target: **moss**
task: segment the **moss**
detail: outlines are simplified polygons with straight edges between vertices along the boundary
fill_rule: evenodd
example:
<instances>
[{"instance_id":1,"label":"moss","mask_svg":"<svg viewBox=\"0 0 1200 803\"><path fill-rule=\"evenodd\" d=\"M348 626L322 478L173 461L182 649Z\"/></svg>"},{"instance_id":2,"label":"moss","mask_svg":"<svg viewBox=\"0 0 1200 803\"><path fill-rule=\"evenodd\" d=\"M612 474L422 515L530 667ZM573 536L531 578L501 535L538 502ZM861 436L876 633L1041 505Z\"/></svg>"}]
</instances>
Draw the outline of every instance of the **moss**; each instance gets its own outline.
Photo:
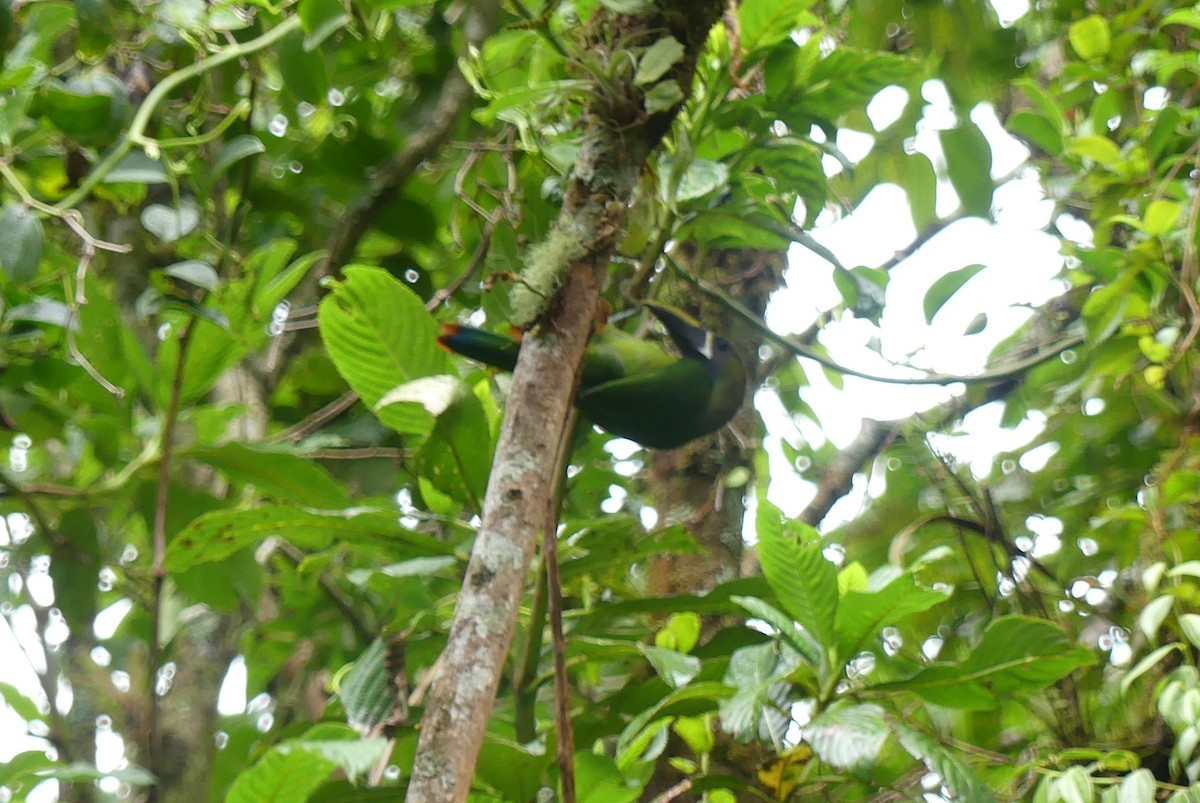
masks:
<instances>
[{"instance_id":1,"label":"moss","mask_svg":"<svg viewBox=\"0 0 1200 803\"><path fill-rule=\"evenodd\" d=\"M518 327L527 328L541 317L568 274L572 263L586 254L589 238L584 236L583 227L575 223L559 224L549 234L545 240L531 247L527 253L526 264L510 294L511 322Z\"/></svg>"}]
</instances>

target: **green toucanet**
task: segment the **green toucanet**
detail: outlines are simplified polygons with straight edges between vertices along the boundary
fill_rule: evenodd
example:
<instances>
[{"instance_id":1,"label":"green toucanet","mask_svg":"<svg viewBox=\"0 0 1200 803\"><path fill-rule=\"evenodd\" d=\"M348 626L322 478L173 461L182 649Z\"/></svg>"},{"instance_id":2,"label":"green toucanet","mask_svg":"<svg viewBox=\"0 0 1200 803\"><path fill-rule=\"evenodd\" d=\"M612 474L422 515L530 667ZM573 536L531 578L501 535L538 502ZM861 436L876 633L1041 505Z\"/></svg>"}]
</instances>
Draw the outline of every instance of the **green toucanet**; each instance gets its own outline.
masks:
<instances>
[{"instance_id":1,"label":"green toucanet","mask_svg":"<svg viewBox=\"0 0 1200 803\"><path fill-rule=\"evenodd\" d=\"M611 433L653 448L672 449L718 429L730 420L742 404L746 381L744 364L727 341L701 328L698 323L676 309L652 301L643 304L661 321L681 354L675 357L656 342L638 339L611 326L590 341L585 357L576 405L591 421ZM445 348L490 366L509 371L515 367L520 344L517 340L484 330L448 324L438 342Z\"/></svg>"}]
</instances>

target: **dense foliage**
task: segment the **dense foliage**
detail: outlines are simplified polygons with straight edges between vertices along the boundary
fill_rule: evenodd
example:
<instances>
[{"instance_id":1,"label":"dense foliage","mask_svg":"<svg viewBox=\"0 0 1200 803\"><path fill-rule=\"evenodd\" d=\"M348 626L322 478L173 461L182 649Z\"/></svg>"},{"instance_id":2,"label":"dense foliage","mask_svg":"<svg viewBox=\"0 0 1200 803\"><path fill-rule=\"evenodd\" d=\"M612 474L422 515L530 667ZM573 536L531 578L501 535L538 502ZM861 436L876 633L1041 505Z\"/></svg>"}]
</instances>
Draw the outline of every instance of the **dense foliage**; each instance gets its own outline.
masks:
<instances>
[{"instance_id":1,"label":"dense foliage","mask_svg":"<svg viewBox=\"0 0 1200 803\"><path fill-rule=\"evenodd\" d=\"M651 0L484 3L45 0L0 4L0 448L0 563L9 575L0 610L16 640L0 677L0 800L393 800L411 773L420 720L482 510L507 381L437 349L438 322L470 320L499 330L555 285L534 271L578 257L588 243L548 239L586 127L606 120L581 114L630 76L648 118L687 101L639 180L604 296L618 312L645 294L671 299L723 328L755 363L759 393L810 433L820 428L802 394L816 376L838 386L844 373L813 329L785 338L768 331L740 282L753 275L763 299L782 284L782 253L795 243L831 263L839 301L820 321L876 326L895 304L889 273L964 218L991 219L1002 184L979 111L989 112L1029 150L1022 177L1040 180L1062 250L1062 295L1033 309L975 377L892 372L955 390L955 398L891 426L868 422L849 449L765 432L754 408L691 453L706 467L698 503L679 506L670 465L587 427L574 443L558 529L580 800L989 799L1179 801L1200 797L1200 455L1198 114L1200 12L1166 4L1045 2L1002 24L990 3L740 1L696 55L669 36L592 46L598 17L645 12ZM543 573L536 569L476 772L476 800L531 801L559 783ZM885 184L905 192L913 243L885 265L842 265L819 234ZM999 405L1004 427L1039 421L1038 435L978 477L939 448L970 410ZM923 297L928 322L997 264L948 264ZM797 518L767 501L773 470L801 472L819 497ZM721 566L686 561L715 547L697 532L715 520L739 542L743 501L753 560L735 543ZM857 515L832 527L818 524L859 475L873 480ZM899 87L900 114L877 131L867 105ZM695 86L682 88L669 71L698 55ZM842 152L848 131L871 137L864 156ZM951 120L929 114L931 88L948 99ZM796 467L766 460L767 439ZM912 143L936 131L934 150Z\"/></svg>"}]
</instances>

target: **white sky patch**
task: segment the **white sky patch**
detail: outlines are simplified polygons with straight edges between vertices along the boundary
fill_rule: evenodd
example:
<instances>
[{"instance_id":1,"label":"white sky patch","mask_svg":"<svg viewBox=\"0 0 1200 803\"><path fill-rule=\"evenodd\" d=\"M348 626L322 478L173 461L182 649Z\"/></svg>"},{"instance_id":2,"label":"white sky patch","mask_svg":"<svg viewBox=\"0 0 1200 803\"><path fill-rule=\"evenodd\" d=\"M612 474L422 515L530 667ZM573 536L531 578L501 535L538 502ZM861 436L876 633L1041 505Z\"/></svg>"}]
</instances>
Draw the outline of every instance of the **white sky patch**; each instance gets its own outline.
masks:
<instances>
[{"instance_id":1,"label":"white sky patch","mask_svg":"<svg viewBox=\"0 0 1200 803\"><path fill-rule=\"evenodd\" d=\"M127 598L116 601L96 614L93 624L93 631L97 639L102 641L112 638L120 624L132 608L133 602Z\"/></svg>"},{"instance_id":2,"label":"white sky patch","mask_svg":"<svg viewBox=\"0 0 1200 803\"><path fill-rule=\"evenodd\" d=\"M1028 472L1037 472L1043 469L1049 461L1060 449L1060 445L1056 442L1049 442L1033 448L1023 454L1019 460L1020 466Z\"/></svg>"},{"instance_id":3,"label":"white sky patch","mask_svg":"<svg viewBox=\"0 0 1200 803\"><path fill-rule=\"evenodd\" d=\"M247 689L248 671L244 656L238 655L231 662L222 683L218 694L217 707L218 714L225 716L233 716L245 712L247 704Z\"/></svg>"},{"instance_id":4,"label":"white sky patch","mask_svg":"<svg viewBox=\"0 0 1200 803\"><path fill-rule=\"evenodd\" d=\"M899 119L909 98L908 91L898 86L889 86L879 91L867 105L866 112L874 129L878 132L883 131Z\"/></svg>"},{"instance_id":5,"label":"white sky patch","mask_svg":"<svg viewBox=\"0 0 1200 803\"><path fill-rule=\"evenodd\" d=\"M974 410L964 417L959 434L930 433L928 437L933 448L961 463L969 465L975 477L982 479L990 474L995 457L1000 453L1015 451L1031 441L1045 428L1046 416L1034 410L1014 428L1005 428L1000 425L1003 409L1002 402L993 402Z\"/></svg>"},{"instance_id":6,"label":"white sky patch","mask_svg":"<svg viewBox=\"0 0 1200 803\"><path fill-rule=\"evenodd\" d=\"M875 142L875 138L869 134L844 128L837 132L837 146L852 163L857 163L867 156Z\"/></svg>"},{"instance_id":7,"label":"white sky patch","mask_svg":"<svg viewBox=\"0 0 1200 803\"><path fill-rule=\"evenodd\" d=\"M1143 97L1143 105L1145 110L1150 111L1158 111L1164 108L1169 100L1170 96L1168 90L1161 86L1153 86L1145 91Z\"/></svg>"},{"instance_id":8,"label":"white sky patch","mask_svg":"<svg viewBox=\"0 0 1200 803\"><path fill-rule=\"evenodd\" d=\"M991 4L996 12L1000 25L1004 27L1010 27L1030 10L1029 0L991 0Z\"/></svg>"}]
</instances>

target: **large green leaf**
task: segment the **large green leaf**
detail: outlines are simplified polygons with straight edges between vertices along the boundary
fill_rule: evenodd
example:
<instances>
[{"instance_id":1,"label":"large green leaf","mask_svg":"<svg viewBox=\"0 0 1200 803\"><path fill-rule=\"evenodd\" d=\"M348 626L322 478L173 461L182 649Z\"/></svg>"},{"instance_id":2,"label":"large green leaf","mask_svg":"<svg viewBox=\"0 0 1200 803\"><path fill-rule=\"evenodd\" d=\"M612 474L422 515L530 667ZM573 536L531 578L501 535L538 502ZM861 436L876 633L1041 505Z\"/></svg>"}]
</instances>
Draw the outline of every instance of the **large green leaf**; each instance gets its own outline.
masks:
<instances>
[{"instance_id":1,"label":"large green leaf","mask_svg":"<svg viewBox=\"0 0 1200 803\"><path fill-rule=\"evenodd\" d=\"M789 522L789 527L782 526L779 510L760 499L758 519L758 551L764 575L785 610L823 645L833 644L835 619L838 608L837 569L824 556L815 531L806 525Z\"/></svg>"},{"instance_id":2,"label":"large green leaf","mask_svg":"<svg viewBox=\"0 0 1200 803\"><path fill-rule=\"evenodd\" d=\"M440 490L476 512L480 512L492 461L493 443L484 411L479 399L457 380L453 380L463 389L437 417L429 437L422 445L416 456L416 470Z\"/></svg>"},{"instance_id":3,"label":"large green leaf","mask_svg":"<svg viewBox=\"0 0 1200 803\"><path fill-rule=\"evenodd\" d=\"M956 799L975 801L979 803L990 803L997 800L987 785L949 750L939 742L924 733L899 722L893 721L890 724L904 748L912 755L925 763L928 768L938 774L953 793Z\"/></svg>"},{"instance_id":4,"label":"large green leaf","mask_svg":"<svg viewBox=\"0 0 1200 803\"><path fill-rule=\"evenodd\" d=\"M219 446L195 448L186 452L187 456L215 467L230 479L255 486L260 493L279 501L289 502L313 508L341 508L347 506L350 500L347 492L323 467L296 454L282 450L232 443Z\"/></svg>"},{"instance_id":5,"label":"large green leaf","mask_svg":"<svg viewBox=\"0 0 1200 803\"><path fill-rule=\"evenodd\" d=\"M350 266L344 270L345 279L334 284L332 293L321 302L319 314L320 331L333 362L352 389L372 408L388 393L402 384L421 377L450 373L451 365L448 357L437 345L438 327L414 293L384 270L363 266ZM433 426L433 416L417 402L403 402L383 407L375 412L384 424L402 433L427 434Z\"/></svg>"},{"instance_id":6,"label":"large green leaf","mask_svg":"<svg viewBox=\"0 0 1200 803\"><path fill-rule=\"evenodd\" d=\"M397 700L388 679L395 675L395 667L389 667L386 641L378 637L359 657L337 686L337 691L348 723L363 735L372 735L380 732L380 728L393 717L397 704L403 705L407 702Z\"/></svg>"},{"instance_id":7,"label":"large green leaf","mask_svg":"<svg viewBox=\"0 0 1200 803\"><path fill-rule=\"evenodd\" d=\"M738 4L737 11L741 37L741 46L748 53L777 44L785 40L803 26L804 21L812 17L808 10L813 4L812 0L746 0Z\"/></svg>"},{"instance_id":8,"label":"large green leaf","mask_svg":"<svg viewBox=\"0 0 1200 803\"><path fill-rule=\"evenodd\" d=\"M792 618L765 602L756 598L735 596L732 599L754 617L768 624L778 632L780 637L796 650L810 665L820 668L825 662L824 646L817 643L808 631L798 627Z\"/></svg>"},{"instance_id":9,"label":"large green leaf","mask_svg":"<svg viewBox=\"0 0 1200 803\"><path fill-rule=\"evenodd\" d=\"M544 785L543 777L546 770L553 761L553 750L535 749L489 734L481 747L476 768L476 778L503 793L506 800L520 801L536 799L538 790Z\"/></svg>"},{"instance_id":10,"label":"large green leaf","mask_svg":"<svg viewBox=\"0 0 1200 803\"><path fill-rule=\"evenodd\" d=\"M881 589L874 591L850 591L843 596L838 606L835 629L839 660L845 661L858 654L873 637L884 627L898 622L910 614L922 612L948 599L948 593L923 588L917 585L911 574L903 574Z\"/></svg>"},{"instance_id":11,"label":"large green leaf","mask_svg":"<svg viewBox=\"0 0 1200 803\"><path fill-rule=\"evenodd\" d=\"M339 544L376 548L404 549L405 554L456 555L454 548L429 536L399 527L395 513L367 512L352 516L314 513L280 505L265 505L254 509L213 511L194 520L170 542L165 563L169 571L180 571L201 563L221 560L242 549L255 546L267 537L278 535L304 550L321 550Z\"/></svg>"},{"instance_id":12,"label":"large green leaf","mask_svg":"<svg viewBox=\"0 0 1200 803\"><path fill-rule=\"evenodd\" d=\"M38 217L31 209L16 203L7 203L0 212L0 266L14 282L25 283L33 279L37 272L42 255L44 235L42 225Z\"/></svg>"},{"instance_id":13,"label":"large green leaf","mask_svg":"<svg viewBox=\"0 0 1200 803\"><path fill-rule=\"evenodd\" d=\"M946 161L948 177L960 201L965 215L986 218L990 216L994 186L990 173L992 162L992 153L986 138L977 126L972 123L967 123L956 128L941 130L939 136Z\"/></svg>"},{"instance_id":14,"label":"large green leaf","mask_svg":"<svg viewBox=\"0 0 1200 803\"><path fill-rule=\"evenodd\" d=\"M688 715L696 715L695 705L700 704L702 708L715 709L720 701L728 699L734 695L734 689L723 683L704 682L692 684L676 689L633 718L621 732L616 745L618 767L627 768L642 755L638 745L643 745L647 733L665 727L680 706L686 706Z\"/></svg>"},{"instance_id":15,"label":"large green leaf","mask_svg":"<svg viewBox=\"0 0 1200 803\"><path fill-rule=\"evenodd\" d=\"M813 749L821 760L837 768L850 768L868 766L875 761L888 735L883 709L875 704L853 704L846 701L838 701L815 717L803 730L803 738Z\"/></svg>"},{"instance_id":16,"label":"large green leaf","mask_svg":"<svg viewBox=\"0 0 1200 803\"><path fill-rule=\"evenodd\" d=\"M642 785L631 785L629 780L610 757L590 752L576 752L574 759L579 795L576 799L581 803L631 803L640 799L642 789Z\"/></svg>"},{"instance_id":17,"label":"large green leaf","mask_svg":"<svg viewBox=\"0 0 1200 803\"><path fill-rule=\"evenodd\" d=\"M938 312L968 281L985 268L983 264L974 264L942 275L930 286L925 295L923 303L923 309L925 317L927 323L931 323Z\"/></svg>"},{"instance_id":18,"label":"large green leaf","mask_svg":"<svg viewBox=\"0 0 1200 803\"><path fill-rule=\"evenodd\" d=\"M995 620L986 630L980 642L966 660L958 664L939 664L925 668L907 680L875 686L878 691L903 690L912 691L930 702L950 708L985 710L997 706L1001 698L1040 690L1080 667L1092 664L1097 659L1089 650L1075 646L1057 626L1045 620L1019 616L1010 616Z\"/></svg>"}]
</instances>

